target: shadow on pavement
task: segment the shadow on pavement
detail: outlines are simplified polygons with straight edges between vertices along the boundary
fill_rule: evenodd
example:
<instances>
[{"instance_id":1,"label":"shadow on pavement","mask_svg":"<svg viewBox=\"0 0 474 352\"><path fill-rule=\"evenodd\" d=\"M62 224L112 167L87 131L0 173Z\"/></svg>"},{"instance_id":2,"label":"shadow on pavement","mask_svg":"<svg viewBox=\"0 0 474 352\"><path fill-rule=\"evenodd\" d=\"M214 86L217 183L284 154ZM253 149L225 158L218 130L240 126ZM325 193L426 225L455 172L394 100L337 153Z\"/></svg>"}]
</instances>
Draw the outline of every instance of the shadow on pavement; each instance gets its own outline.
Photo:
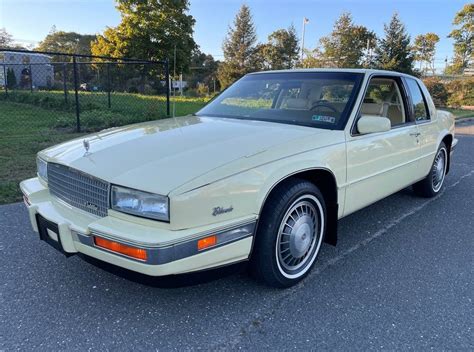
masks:
<instances>
[{"instance_id":1,"label":"shadow on pavement","mask_svg":"<svg viewBox=\"0 0 474 352\"><path fill-rule=\"evenodd\" d=\"M224 267L186 274L164 276L158 277L154 277L134 272L81 254L77 254L80 258L88 263L108 272L112 274L134 282L148 286L159 288L177 288L197 285L206 283L220 279L231 275L242 274L246 274L248 262L244 262L225 266Z\"/></svg>"}]
</instances>

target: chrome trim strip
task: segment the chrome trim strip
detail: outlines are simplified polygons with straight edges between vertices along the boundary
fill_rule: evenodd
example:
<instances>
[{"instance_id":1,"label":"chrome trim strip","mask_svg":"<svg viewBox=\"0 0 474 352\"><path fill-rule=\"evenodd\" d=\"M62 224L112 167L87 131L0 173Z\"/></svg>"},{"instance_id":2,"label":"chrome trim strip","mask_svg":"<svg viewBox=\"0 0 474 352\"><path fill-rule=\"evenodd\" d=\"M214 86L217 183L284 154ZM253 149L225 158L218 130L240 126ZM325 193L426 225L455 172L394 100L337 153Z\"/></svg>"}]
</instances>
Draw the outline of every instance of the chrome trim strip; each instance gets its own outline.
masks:
<instances>
[{"instance_id":1,"label":"chrome trim strip","mask_svg":"<svg viewBox=\"0 0 474 352\"><path fill-rule=\"evenodd\" d=\"M125 244L141 248L162 248L175 245L208 236L209 234L214 233L220 233L225 231L229 231L243 226L252 223L256 223L256 218L251 220L249 219L233 223L232 225L222 226L218 226L213 229L213 231L202 231L183 237L178 240L174 240L158 243L149 243L136 241L123 238L110 233L106 233L104 232L91 229L91 233L112 240Z\"/></svg>"},{"instance_id":2,"label":"chrome trim strip","mask_svg":"<svg viewBox=\"0 0 474 352\"><path fill-rule=\"evenodd\" d=\"M175 243L167 246L157 247L138 246L130 244L125 241L116 239L110 236L92 232L92 236L76 232L77 238L82 244L134 261L151 265L159 265L168 263L221 247L248 237L253 236L256 226L256 221L244 225L236 226L226 230L215 233L211 231L205 234L187 241ZM136 247L147 251L147 261L140 260L96 246L93 239L94 235L107 239ZM205 237L213 235L214 233L217 237L217 245L199 251L197 247L198 240Z\"/></svg>"}]
</instances>

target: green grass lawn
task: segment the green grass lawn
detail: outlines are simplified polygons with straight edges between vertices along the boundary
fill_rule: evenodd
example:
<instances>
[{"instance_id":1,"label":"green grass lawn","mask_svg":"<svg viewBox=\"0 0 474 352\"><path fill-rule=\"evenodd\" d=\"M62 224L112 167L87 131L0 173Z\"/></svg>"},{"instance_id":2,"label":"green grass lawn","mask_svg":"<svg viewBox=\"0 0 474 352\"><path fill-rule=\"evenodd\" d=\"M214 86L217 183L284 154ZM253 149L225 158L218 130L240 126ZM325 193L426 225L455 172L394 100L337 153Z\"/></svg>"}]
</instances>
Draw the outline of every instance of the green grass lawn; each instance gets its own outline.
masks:
<instances>
[{"instance_id":1,"label":"green grass lawn","mask_svg":"<svg viewBox=\"0 0 474 352\"><path fill-rule=\"evenodd\" d=\"M445 110L450 112L453 113L456 119L468 118L469 117L474 117L474 112L473 110L469 110L450 108L441 108L441 110Z\"/></svg>"},{"instance_id":2,"label":"green grass lawn","mask_svg":"<svg viewBox=\"0 0 474 352\"><path fill-rule=\"evenodd\" d=\"M93 131L120 125L143 121L154 120L166 117L166 97L112 92L110 98L110 108L107 94L103 92L79 92L79 104L81 127L87 131ZM68 92L67 99L62 91L39 91L31 92L22 90L10 91L7 97L1 94L0 99L12 102L40 107L50 111L52 127L74 129L76 125L75 110L75 97L73 92ZM205 104L208 98L172 97L171 110L177 116L183 116L197 111ZM73 114L65 116L64 112Z\"/></svg>"},{"instance_id":3,"label":"green grass lawn","mask_svg":"<svg viewBox=\"0 0 474 352\"><path fill-rule=\"evenodd\" d=\"M37 99L15 97L14 101L24 100L22 103L0 99L0 204L20 201L22 197L17 184L24 179L35 176L36 168L35 158L37 152L47 147L83 135L88 131L166 117L166 112L163 98L157 97L124 95L121 99L121 104L115 104L115 108L108 109L106 96L95 96L90 98L94 104L94 109L84 110L80 117L84 129L84 133L76 133L74 129L76 119L74 109L58 106L57 100L62 98L56 93L48 93ZM205 104L205 100L201 98L176 98L175 104L176 116L181 116L195 112ZM163 109L153 108L162 105ZM9 98L13 98L11 93Z\"/></svg>"}]
</instances>

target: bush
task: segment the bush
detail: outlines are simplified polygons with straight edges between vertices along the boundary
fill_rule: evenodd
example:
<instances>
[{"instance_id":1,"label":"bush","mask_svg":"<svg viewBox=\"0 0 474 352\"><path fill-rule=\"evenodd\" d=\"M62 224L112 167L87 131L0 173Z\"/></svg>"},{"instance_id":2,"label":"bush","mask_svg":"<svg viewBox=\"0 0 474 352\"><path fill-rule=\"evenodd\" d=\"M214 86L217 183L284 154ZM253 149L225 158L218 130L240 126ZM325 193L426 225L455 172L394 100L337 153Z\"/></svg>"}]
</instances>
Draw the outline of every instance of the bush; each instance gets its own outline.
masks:
<instances>
[{"instance_id":1,"label":"bush","mask_svg":"<svg viewBox=\"0 0 474 352\"><path fill-rule=\"evenodd\" d=\"M89 110L81 113L80 117L81 125L81 129L86 132L91 132L113 127L134 123L140 121L134 116L130 116L128 117L118 113L108 110ZM76 128L76 123L75 119L65 118L59 118L55 124L55 128L66 128L72 130ZM144 121L144 118L140 119Z\"/></svg>"},{"instance_id":2,"label":"bush","mask_svg":"<svg viewBox=\"0 0 474 352\"><path fill-rule=\"evenodd\" d=\"M33 105L48 109L63 110L68 111L72 109L72 106L68 106L64 100L63 96L58 94L56 95L41 94L31 93L28 91L11 91L8 96L8 100L13 102Z\"/></svg>"},{"instance_id":3,"label":"bush","mask_svg":"<svg viewBox=\"0 0 474 352\"><path fill-rule=\"evenodd\" d=\"M447 106L448 100L448 92L444 84L437 78L427 78L423 80L423 81L425 85L430 93L435 105L439 107L443 107Z\"/></svg>"},{"instance_id":4,"label":"bush","mask_svg":"<svg viewBox=\"0 0 474 352\"><path fill-rule=\"evenodd\" d=\"M470 77L465 79L460 79L454 80L446 84L446 86L449 96L447 104L452 107L469 106L474 106L474 77Z\"/></svg>"},{"instance_id":5,"label":"bush","mask_svg":"<svg viewBox=\"0 0 474 352\"><path fill-rule=\"evenodd\" d=\"M207 96L209 92L209 88L205 84L199 83L196 89L198 96Z\"/></svg>"},{"instance_id":6,"label":"bush","mask_svg":"<svg viewBox=\"0 0 474 352\"><path fill-rule=\"evenodd\" d=\"M194 98L199 97L198 91L195 89L188 89L185 91L185 95L188 97L190 97ZM179 94L179 92L176 93Z\"/></svg>"}]
</instances>

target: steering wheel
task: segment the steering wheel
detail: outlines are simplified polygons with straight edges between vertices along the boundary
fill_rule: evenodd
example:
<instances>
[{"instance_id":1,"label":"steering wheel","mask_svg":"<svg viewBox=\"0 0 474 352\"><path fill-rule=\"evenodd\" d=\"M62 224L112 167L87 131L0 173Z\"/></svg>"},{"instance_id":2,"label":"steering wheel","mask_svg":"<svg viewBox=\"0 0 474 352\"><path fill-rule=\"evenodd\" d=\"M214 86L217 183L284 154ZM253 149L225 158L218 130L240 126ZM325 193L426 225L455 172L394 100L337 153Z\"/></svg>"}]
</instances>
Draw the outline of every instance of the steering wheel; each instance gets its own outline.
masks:
<instances>
[{"instance_id":1,"label":"steering wheel","mask_svg":"<svg viewBox=\"0 0 474 352\"><path fill-rule=\"evenodd\" d=\"M319 107L324 107L329 109L336 113L338 113L338 110L333 106L331 104L321 100L321 101L316 102L312 107L311 105L310 111L314 110Z\"/></svg>"}]
</instances>

